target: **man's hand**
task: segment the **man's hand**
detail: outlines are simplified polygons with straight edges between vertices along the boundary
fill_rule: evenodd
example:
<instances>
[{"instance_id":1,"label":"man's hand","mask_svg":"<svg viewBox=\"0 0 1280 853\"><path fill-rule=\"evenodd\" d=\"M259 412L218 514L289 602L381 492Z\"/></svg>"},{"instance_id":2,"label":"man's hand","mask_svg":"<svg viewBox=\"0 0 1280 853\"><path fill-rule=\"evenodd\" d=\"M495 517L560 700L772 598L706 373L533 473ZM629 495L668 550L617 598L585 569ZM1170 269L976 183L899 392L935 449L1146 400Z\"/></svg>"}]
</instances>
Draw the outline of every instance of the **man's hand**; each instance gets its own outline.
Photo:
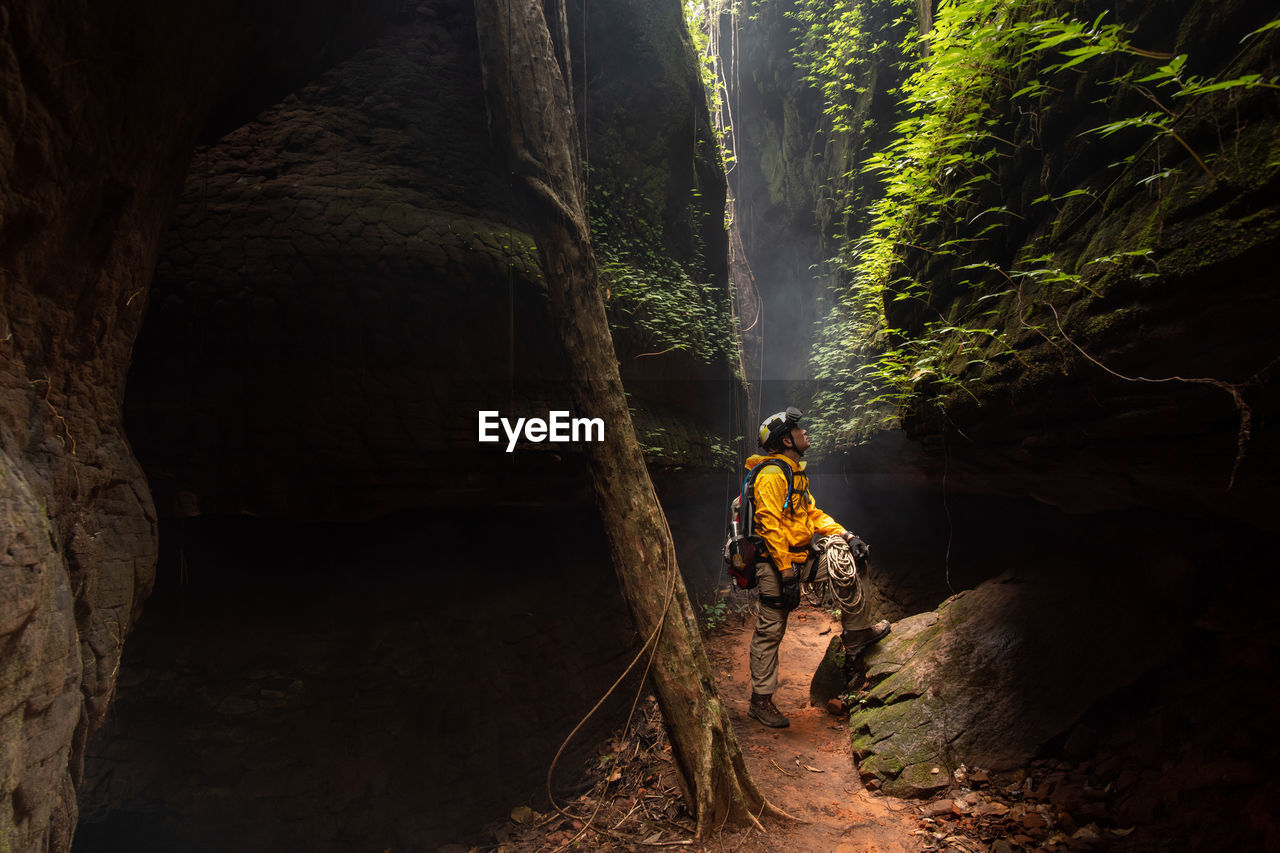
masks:
<instances>
[{"instance_id":1,"label":"man's hand","mask_svg":"<svg viewBox=\"0 0 1280 853\"><path fill-rule=\"evenodd\" d=\"M780 571L781 581L780 595L783 602L783 609L789 612L799 606L800 600L800 589L798 572L794 564L786 571Z\"/></svg>"},{"instance_id":2,"label":"man's hand","mask_svg":"<svg viewBox=\"0 0 1280 853\"><path fill-rule=\"evenodd\" d=\"M843 536L849 546L850 552L855 559L865 559L869 556L870 549L869 545L852 533L846 531Z\"/></svg>"}]
</instances>

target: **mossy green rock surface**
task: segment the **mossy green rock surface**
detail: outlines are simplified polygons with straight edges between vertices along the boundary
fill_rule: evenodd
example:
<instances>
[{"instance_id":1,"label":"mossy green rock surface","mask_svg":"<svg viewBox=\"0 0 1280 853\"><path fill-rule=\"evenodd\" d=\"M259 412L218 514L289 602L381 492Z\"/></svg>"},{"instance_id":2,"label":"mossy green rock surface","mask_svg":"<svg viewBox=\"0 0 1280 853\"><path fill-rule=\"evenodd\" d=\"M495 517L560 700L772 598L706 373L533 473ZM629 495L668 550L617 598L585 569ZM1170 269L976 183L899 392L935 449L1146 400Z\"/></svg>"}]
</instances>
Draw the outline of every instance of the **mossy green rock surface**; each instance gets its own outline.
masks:
<instances>
[{"instance_id":1,"label":"mossy green rock surface","mask_svg":"<svg viewBox=\"0 0 1280 853\"><path fill-rule=\"evenodd\" d=\"M871 687L850 717L853 750L865 779L878 778L882 791L899 796L921 796L950 784L950 771L961 763L996 770L1022 766L1034 756L1042 744L1070 727L1096 700L1131 682L1178 646L1171 630L1149 604L1141 605L1141 589L1110 586L1105 596L1096 595L1105 583L1082 572L1079 576L1030 580L1008 575L952 597L932 612L921 613L895 623L893 633L864 654Z\"/></svg>"}]
</instances>

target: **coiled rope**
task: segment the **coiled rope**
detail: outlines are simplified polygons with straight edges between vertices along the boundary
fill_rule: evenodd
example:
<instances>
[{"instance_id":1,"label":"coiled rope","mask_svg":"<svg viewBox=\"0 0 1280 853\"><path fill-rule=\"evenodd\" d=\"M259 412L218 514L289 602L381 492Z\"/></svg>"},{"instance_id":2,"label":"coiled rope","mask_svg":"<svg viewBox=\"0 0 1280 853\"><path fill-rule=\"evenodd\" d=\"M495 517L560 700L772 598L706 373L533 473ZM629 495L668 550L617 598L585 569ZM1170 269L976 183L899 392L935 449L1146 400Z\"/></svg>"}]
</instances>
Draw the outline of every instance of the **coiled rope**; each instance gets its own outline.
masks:
<instances>
[{"instance_id":1,"label":"coiled rope","mask_svg":"<svg viewBox=\"0 0 1280 853\"><path fill-rule=\"evenodd\" d=\"M828 578L834 596L844 613L852 613L862 606L864 598L863 586L858 583L858 567L846 541L841 535L834 534L819 538L817 545L824 550L821 558L826 562Z\"/></svg>"}]
</instances>

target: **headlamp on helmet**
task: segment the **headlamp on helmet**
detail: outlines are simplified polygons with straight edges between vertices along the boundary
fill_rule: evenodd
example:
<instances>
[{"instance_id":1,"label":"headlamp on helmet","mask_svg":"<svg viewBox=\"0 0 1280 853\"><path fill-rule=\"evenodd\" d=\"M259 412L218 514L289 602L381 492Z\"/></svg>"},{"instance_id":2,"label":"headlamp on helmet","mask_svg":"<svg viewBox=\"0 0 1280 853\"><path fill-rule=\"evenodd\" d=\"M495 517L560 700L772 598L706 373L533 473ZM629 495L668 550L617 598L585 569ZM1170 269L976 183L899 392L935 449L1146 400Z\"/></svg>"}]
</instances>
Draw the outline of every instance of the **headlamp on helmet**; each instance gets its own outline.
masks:
<instances>
[{"instance_id":1,"label":"headlamp on helmet","mask_svg":"<svg viewBox=\"0 0 1280 853\"><path fill-rule=\"evenodd\" d=\"M781 450L781 439L790 434L791 429L797 426L802 416L802 412L794 407L789 407L784 411L776 413L768 417L761 423L758 438L760 446L767 450Z\"/></svg>"}]
</instances>

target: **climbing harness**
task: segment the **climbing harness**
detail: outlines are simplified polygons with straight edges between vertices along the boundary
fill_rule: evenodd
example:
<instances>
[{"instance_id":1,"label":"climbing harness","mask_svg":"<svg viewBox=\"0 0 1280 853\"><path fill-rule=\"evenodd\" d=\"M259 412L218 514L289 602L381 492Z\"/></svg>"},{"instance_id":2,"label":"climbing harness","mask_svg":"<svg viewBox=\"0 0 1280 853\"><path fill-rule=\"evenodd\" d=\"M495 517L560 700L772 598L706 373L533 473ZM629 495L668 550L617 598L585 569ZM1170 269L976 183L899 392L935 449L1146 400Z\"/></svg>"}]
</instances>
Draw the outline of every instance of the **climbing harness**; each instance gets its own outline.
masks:
<instances>
[{"instance_id":1,"label":"climbing harness","mask_svg":"<svg viewBox=\"0 0 1280 853\"><path fill-rule=\"evenodd\" d=\"M789 582L783 580L781 572L770 556L765 540L754 533L755 498L754 491L755 483L762 470L773 465L782 469L787 485L787 492L782 509L794 513L809 500L806 488L797 488L795 473L790 464L782 458L768 458L756 465L745 478L740 493L731 504L730 514L731 522L722 556L735 585L742 589L752 589L758 585L758 571L762 564L777 574L781 594L774 596L760 594L760 601L769 607L786 612L796 609L800 602L800 583L811 583L815 577L822 551L820 546L812 542L789 547L791 553L804 554L806 558L796 577ZM807 487L807 476L802 482Z\"/></svg>"}]
</instances>

